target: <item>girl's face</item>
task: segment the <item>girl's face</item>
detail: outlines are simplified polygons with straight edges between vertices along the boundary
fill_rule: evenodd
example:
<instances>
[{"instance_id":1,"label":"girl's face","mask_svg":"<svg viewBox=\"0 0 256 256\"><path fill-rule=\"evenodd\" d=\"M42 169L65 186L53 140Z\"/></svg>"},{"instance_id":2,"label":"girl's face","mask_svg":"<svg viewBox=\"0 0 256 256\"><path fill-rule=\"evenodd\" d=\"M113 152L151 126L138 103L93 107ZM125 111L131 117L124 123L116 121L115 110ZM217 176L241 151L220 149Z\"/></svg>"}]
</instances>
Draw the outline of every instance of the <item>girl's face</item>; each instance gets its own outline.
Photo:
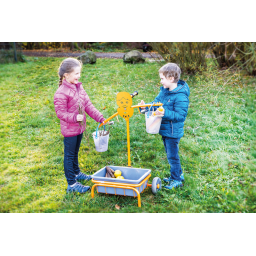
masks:
<instances>
[{"instance_id":1,"label":"girl's face","mask_svg":"<svg viewBox=\"0 0 256 256\"><path fill-rule=\"evenodd\" d=\"M73 72L69 73L65 73L64 76L66 80L68 83L77 84L80 77L81 69L82 68L78 66L74 68Z\"/></svg>"},{"instance_id":2,"label":"girl's face","mask_svg":"<svg viewBox=\"0 0 256 256\"><path fill-rule=\"evenodd\" d=\"M162 84L164 88L170 88L174 82L174 77L166 78L162 73L158 74L160 75L161 83Z\"/></svg>"}]
</instances>

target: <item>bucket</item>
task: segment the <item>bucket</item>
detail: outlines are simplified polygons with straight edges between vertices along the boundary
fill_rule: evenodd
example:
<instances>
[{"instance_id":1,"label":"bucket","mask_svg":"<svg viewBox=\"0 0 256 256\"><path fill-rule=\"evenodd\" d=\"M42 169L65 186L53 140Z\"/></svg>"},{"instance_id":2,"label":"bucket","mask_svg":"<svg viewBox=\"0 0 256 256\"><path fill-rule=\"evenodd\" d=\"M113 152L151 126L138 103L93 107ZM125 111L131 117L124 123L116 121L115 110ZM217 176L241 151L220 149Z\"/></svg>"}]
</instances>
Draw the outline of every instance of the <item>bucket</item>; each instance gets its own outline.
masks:
<instances>
[{"instance_id":1,"label":"bucket","mask_svg":"<svg viewBox=\"0 0 256 256\"><path fill-rule=\"evenodd\" d=\"M104 130L100 131L98 131L99 124L97 127L96 131L92 134L94 140L96 151L100 152L104 152L108 150L109 133L110 132L105 130L105 124L104 126Z\"/></svg>"},{"instance_id":2,"label":"bucket","mask_svg":"<svg viewBox=\"0 0 256 256\"><path fill-rule=\"evenodd\" d=\"M146 124L146 132L150 134L158 134L160 129L162 118L162 116L153 116L153 111L149 111L145 114ZM149 110L150 110L152 106L151 106Z\"/></svg>"}]
</instances>

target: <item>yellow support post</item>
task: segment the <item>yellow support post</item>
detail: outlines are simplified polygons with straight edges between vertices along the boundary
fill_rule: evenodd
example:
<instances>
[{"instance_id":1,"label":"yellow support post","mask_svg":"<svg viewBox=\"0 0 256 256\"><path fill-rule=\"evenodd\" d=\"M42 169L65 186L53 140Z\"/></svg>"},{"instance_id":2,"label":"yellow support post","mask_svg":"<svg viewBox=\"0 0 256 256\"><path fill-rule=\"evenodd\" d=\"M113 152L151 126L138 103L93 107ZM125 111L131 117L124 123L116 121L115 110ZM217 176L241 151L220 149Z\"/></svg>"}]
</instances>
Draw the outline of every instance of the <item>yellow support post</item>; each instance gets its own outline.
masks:
<instances>
[{"instance_id":1,"label":"yellow support post","mask_svg":"<svg viewBox=\"0 0 256 256\"><path fill-rule=\"evenodd\" d=\"M131 167L130 152L130 139L129 124L129 118L126 119L127 127L127 142L128 156L128 167Z\"/></svg>"},{"instance_id":2,"label":"yellow support post","mask_svg":"<svg viewBox=\"0 0 256 256\"><path fill-rule=\"evenodd\" d=\"M133 106L132 105L132 100L133 96L137 95L137 92L131 95L129 93L125 92L121 92L117 94L117 104L119 107L117 110L118 112L114 114L99 125L99 128L115 117L119 115L125 119L127 124L127 140L128 160L128 167L131 167L130 148L130 141L129 122L129 118L131 118L132 117L134 112L134 108L147 107L151 106L152 104L137 105ZM161 106L164 104L160 103L154 103L153 106Z\"/></svg>"}]
</instances>

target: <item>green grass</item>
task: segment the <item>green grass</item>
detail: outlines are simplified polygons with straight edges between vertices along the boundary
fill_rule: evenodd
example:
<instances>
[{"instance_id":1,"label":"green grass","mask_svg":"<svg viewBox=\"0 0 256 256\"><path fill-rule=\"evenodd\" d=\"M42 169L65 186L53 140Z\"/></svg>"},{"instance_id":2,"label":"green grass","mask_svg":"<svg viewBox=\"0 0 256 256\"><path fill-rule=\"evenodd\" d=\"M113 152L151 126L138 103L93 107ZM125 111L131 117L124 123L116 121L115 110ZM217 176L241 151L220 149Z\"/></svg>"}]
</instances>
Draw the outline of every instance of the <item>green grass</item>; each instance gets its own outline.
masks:
<instances>
[{"instance_id":1,"label":"green grass","mask_svg":"<svg viewBox=\"0 0 256 256\"><path fill-rule=\"evenodd\" d=\"M148 188L142 195L142 208L137 208L137 199L129 197L97 194L92 200L90 194L78 195L67 195L65 191L67 186L63 169L63 159L64 147L59 122L54 110L53 97L58 85L57 70L62 58L31 58L25 63L0 65L1 110L0 117L0 212L256 212L256 181L255 104L256 100L255 85L252 78L232 73L223 74L212 69L202 75L181 77L189 83L191 91L189 112L185 124L185 134L180 143L180 157L186 181L185 186L171 191L162 189L155 197ZM136 90L140 93L133 101L135 105L142 99L146 102L152 101L159 91L160 84L158 74L159 62L132 65L124 64L122 60L110 59L98 59L96 65L87 65L83 68L81 81L93 104L103 113L105 118L116 112L116 93L123 91L132 92ZM81 170L91 175L106 165L127 166L126 123L122 118L114 119L115 123L110 132L109 151L102 153L96 152L91 134L96 129L97 123L88 116L87 123L87 133L90 141L84 135L79 154ZM144 116L136 111L130 120L131 158L133 167L151 168L152 172L151 182L153 177L163 178L169 175L169 167L160 135L151 135L146 133ZM116 204L120 206L120 211L115 208ZM85 183L93 186L92 182Z\"/></svg>"}]
</instances>

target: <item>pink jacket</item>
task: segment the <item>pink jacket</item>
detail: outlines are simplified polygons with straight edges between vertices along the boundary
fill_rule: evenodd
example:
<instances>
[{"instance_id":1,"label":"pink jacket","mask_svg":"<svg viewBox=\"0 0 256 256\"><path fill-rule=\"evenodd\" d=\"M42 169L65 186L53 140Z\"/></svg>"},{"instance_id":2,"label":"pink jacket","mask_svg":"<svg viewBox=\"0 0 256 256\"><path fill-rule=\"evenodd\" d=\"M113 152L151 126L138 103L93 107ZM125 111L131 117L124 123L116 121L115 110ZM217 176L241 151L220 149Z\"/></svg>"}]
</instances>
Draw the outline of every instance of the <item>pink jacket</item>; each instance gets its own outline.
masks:
<instances>
[{"instance_id":1,"label":"pink jacket","mask_svg":"<svg viewBox=\"0 0 256 256\"><path fill-rule=\"evenodd\" d=\"M82 107L87 114L97 122L102 123L105 119L101 113L94 107L89 98L89 97L83 88L82 83L72 84L69 83L64 79L61 86L57 90L54 96L54 101L55 109L57 116L60 120L61 132L64 137L69 137L76 136L84 132L85 128L79 125L77 121L77 115L79 114L78 110L79 102ZM86 123L86 115L84 115L84 120Z\"/></svg>"}]
</instances>

